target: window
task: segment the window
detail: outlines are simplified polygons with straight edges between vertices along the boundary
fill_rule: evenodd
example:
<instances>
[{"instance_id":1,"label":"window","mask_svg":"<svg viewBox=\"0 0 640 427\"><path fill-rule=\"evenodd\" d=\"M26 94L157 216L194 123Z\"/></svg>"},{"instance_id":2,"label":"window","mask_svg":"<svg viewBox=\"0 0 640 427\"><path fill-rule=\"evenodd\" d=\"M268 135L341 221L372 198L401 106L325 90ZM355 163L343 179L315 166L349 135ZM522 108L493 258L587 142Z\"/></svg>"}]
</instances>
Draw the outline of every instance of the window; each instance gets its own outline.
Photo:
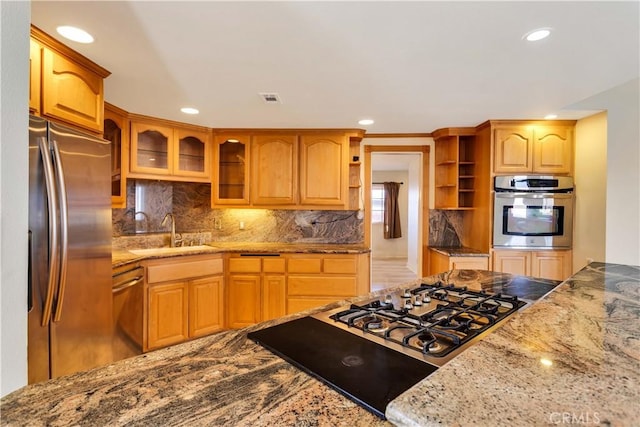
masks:
<instances>
[{"instance_id":1,"label":"window","mask_svg":"<svg viewBox=\"0 0 640 427\"><path fill-rule=\"evenodd\" d=\"M385 193L383 184L372 184L371 191L371 223L382 223L384 218L384 193Z\"/></svg>"}]
</instances>

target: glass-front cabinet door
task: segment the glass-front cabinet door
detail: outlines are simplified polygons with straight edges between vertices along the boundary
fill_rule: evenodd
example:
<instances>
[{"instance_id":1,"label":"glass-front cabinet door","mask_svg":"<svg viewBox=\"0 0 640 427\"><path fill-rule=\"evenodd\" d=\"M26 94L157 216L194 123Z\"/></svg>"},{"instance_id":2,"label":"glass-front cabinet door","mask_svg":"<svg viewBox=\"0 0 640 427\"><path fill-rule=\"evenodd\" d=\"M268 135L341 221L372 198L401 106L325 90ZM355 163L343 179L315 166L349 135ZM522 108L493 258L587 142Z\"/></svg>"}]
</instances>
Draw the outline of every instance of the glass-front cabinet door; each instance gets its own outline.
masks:
<instances>
[{"instance_id":1,"label":"glass-front cabinet door","mask_svg":"<svg viewBox=\"0 0 640 427\"><path fill-rule=\"evenodd\" d=\"M131 149L130 176L137 178L158 179L195 182L211 182L211 143L210 130L202 127L186 125L176 127L173 122L131 120Z\"/></svg>"},{"instance_id":2,"label":"glass-front cabinet door","mask_svg":"<svg viewBox=\"0 0 640 427\"><path fill-rule=\"evenodd\" d=\"M213 205L244 205L249 204L249 191L248 187L249 169L249 149L250 135L237 135L225 134L223 135L216 135L214 149L214 163L215 167L213 181L213 190L212 195L213 201Z\"/></svg>"},{"instance_id":3,"label":"glass-front cabinet door","mask_svg":"<svg viewBox=\"0 0 640 427\"><path fill-rule=\"evenodd\" d=\"M131 121L131 172L143 174L162 175L169 175L171 172L171 163L173 155L173 129L169 127L160 126L153 124L140 123Z\"/></svg>"},{"instance_id":4,"label":"glass-front cabinet door","mask_svg":"<svg viewBox=\"0 0 640 427\"><path fill-rule=\"evenodd\" d=\"M209 180L210 175L210 155L209 132L200 132L188 129L175 129L176 141L176 156L173 173L174 175L190 177L198 177Z\"/></svg>"},{"instance_id":5,"label":"glass-front cabinet door","mask_svg":"<svg viewBox=\"0 0 640 427\"><path fill-rule=\"evenodd\" d=\"M103 138L111 142L111 156L112 208L122 208L126 207L126 176L128 168L128 135L129 126L127 113L105 102L104 111Z\"/></svg>"}]
</instances>

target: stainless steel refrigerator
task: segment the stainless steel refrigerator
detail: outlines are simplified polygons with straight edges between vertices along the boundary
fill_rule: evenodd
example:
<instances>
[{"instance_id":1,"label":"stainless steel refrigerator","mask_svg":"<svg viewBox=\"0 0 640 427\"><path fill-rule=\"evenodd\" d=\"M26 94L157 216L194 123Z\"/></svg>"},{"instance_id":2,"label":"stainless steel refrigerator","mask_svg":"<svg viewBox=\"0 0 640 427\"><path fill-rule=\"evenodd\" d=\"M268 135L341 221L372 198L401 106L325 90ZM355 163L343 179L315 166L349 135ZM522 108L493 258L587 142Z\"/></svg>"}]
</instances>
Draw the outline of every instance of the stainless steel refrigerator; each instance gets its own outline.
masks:
<instances>
[{"instance_id":1,"label":"stainless steel refrigerator","mask_svg":"<svg viewBox=\"0 0 640 427\"><path fill-rule=\"evenodd\" d=\"M28 381L33 383L92 368L111 361L112 311L111 274L110 142L31 115L29 138L29 254L28 313Z\"/></svg>"}]
</instances>

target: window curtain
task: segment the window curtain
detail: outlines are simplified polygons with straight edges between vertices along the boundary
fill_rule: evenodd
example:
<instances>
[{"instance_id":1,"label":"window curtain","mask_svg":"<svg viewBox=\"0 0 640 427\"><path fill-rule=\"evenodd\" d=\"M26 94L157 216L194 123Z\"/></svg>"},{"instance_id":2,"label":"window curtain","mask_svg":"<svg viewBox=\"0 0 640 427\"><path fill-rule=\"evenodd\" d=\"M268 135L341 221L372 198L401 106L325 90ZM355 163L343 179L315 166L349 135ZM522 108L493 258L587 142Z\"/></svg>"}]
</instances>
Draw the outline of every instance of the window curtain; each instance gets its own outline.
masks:
<instances>
[{"instance_id":1,"label":"window curtain","mask_svg":"<svg viewBox=\"0 0 640 427\"><path fill-rule=\"evenodd\" d=\"M398 197L400 184L396 182L384 182L384 230L384 239L391 239L402 237L398 201Z\"/></svg>"}]
</instances>

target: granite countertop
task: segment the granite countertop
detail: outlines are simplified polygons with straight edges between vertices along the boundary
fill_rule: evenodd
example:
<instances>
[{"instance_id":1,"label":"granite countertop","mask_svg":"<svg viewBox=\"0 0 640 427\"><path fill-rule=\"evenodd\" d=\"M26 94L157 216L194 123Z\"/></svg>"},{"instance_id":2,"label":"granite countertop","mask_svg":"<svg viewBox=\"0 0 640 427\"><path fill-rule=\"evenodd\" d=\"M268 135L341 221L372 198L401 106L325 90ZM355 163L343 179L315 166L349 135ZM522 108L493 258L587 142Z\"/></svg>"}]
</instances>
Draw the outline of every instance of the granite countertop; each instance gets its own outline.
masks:
<instances>
[{"instance_id":1,"label":"granite countertop","mask_svg":"<svg viewBox=\"0 0 640 427\"><path fill-rule=\"evenodd\" d=\"M193 248L184 246L185 251L172 253L138 255L129 251L139 248L119 249L112 249L112 267L118 267L133 262L149 259L182 256L233 252L244 253L308 253L331 254L354 254L370 252L370 248L361 244L331 244L309 243L266 243L244 242L213 242Z\"/></svg>"},{"instance_id":2,"label":"granite countertop","mask_svg":"<svg viewBox=\"0 0 640 427\"><path fill-rule=\"evenodd\" d=\"M479 250L467 247L442 247L430 246L429 249L433 250L446 256L465 257L489 257L489 253L483 252Z\"/></svg>"},{"instance_id":3,"label":"granite countertop","mask_svg":"<svg viewBox=\"0 0 640 427\"><path fill-rule=\"evenodd\" d=\"M400 425L556 425L566 416L589 418L588 424L639 425L640 419L636 404L640 399L640 268L593 263L551 292L557 282L537 279L528 288L527 299L543 298L505 321L503 325L390 403L385 414L392 423ZM248 332L309 314L316 309L235 331L223 332L84 372L22 388L0 399L1 425L245 425L249 426L306 425L380 426L388 425L351 401L247 339ZM526 278L485 271L462 270L422 279L426 281L447 280L455 284L507 293L524 286ZM357 301L390 291L385 290L352 300ZM321 308L325 310L347 304L342 301ZM398 287L402 289L419 284L418 280ZM541 357L552 361L551 366L541 365Z\"/></svg>"},{"instance_id":4,"label":"granite countertop","mask_svg":"<svg viewBox=\"0 0 640 427\"><path fill-rule=\"evenodd\" d=\"M386 415L391 422L401 426L502 425L545 425L570 424L620 426L640 426L640 294L640 267L598 263L591 263L558 287L545 298L509 318L505 324L392 402L387 408Z\"/></svg>"}]
</instances>

